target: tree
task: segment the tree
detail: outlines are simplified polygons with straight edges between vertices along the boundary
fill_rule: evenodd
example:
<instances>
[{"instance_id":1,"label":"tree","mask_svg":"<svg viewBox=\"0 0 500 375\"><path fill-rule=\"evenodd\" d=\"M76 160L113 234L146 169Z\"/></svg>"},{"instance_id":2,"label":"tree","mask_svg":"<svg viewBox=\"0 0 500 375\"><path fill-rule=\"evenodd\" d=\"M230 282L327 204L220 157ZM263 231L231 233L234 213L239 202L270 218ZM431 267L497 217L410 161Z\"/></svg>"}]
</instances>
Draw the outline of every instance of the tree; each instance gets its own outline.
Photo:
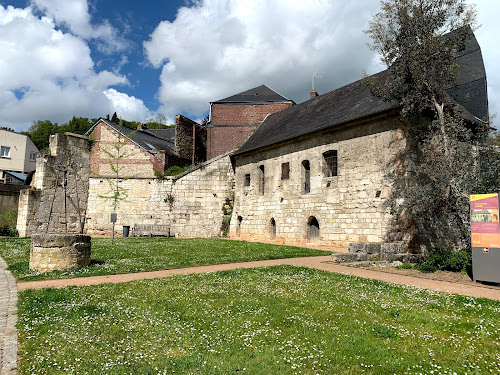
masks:
<instances>
[{"instance_id":1,"label":"tree","mask_svg":"<svg viewBox=\"0 0 500 375\"><path fill-rule=\"evenodd\" d=\"M119 123L120 120L119 119L116 112L114 112L112 117L111 120L111 121L115 123Z\"/></svg>"},{"instance_id":2,"label":"tree","mask_svg":"<svg viewBox=\"0 0 500 375\"><path fill-rule=\"evenodd\" d=\"M486 164L479 161L490 128L486 122L479 121L473 122L465 121L463 111L444 91L454 85L457 68L456 57L471 37L476 17L474 7L468 5L465 0L382 0L381 11L374 16L366 32L372 39L370 47L379 53L382 61L388 67L387 74L367 80L374 95L388 101L396 101L400 104L406 147L398 157L404 167L387 176L393 188L388 203L399 224L406 225L411 233L409 241L427 245L427 250L446 247L465 248L469 246L469 217L468 204L469 194L482 192L482 167Z\"/></svg>"}]
</instances>

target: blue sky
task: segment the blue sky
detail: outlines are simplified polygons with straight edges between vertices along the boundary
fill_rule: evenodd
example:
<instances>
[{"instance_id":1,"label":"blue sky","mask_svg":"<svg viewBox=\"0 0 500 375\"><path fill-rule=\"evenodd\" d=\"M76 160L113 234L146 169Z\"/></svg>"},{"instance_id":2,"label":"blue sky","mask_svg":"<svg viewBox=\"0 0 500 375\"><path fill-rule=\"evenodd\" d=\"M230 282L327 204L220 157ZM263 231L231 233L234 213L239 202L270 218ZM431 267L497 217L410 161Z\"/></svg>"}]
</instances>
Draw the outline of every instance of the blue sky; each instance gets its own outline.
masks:
<instances>
[{"instance_id":1,"label":"blue sky","mask_svg":"<svg viewBox=\"0 0 500 375\"><path fill-rule=\"evenodd\" d=\"M0 126L9 126L19 131L27 129L33 121L46 119L60 123L67 122L73 115L94 118L117 112L119 116L128 120L145 121L162 113L171 123L179 112L195 120L202 119L210 107L208 103L263 84L298 103L308 99L313 73L318 72L315 88L321 94L361 78L363 71L374 73L383 69L376 56L366 45L368 38L362 31L379 8L379 0L360 0L348 2L337 0L197 0L134 1L84 0L0 0ZM500 73L496 66L500 56L495 40L500 30L497 17L500 12L500 0L477 0L480 27L476 34L483 51L488 76L490 112L495 113L500 110Z\"/></svg>"}]
</instances>

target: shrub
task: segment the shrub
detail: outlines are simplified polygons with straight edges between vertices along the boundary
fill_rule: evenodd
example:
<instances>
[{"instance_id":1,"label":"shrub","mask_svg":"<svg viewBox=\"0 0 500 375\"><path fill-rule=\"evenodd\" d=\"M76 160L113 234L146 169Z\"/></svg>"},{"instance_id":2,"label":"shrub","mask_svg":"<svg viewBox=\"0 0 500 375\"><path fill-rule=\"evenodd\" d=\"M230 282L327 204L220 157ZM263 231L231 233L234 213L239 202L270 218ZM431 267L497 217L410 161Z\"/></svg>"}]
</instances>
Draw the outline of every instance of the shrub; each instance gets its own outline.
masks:
<instances>
[{"instance_id":1,"label":"shrub","mask_svg":"<svg viewBox=\"0 0 500 375\"><path fill-rule=\"evenodd\" d=\"M456 272L460 272L467 269L471 263L471 259L470 254L466 251L460 251L456 252L449 250L443 251L434 251L430 252L427 258L419 265L419 269L423 272L434 272L437 270L443 270Z\"/></svg>"},{"instance_id":2,"label":"shrub","mask_svg":"<svg viewBox=\"0 0 500 375\"><path fill-rule=\"evenodd\" d=\"M4 226L0 226L0 236L17 237L19 236L19 234L16 228L7 226L8 225L2 225Z\"/></svg>"},{"instance_id":3,"label":"shrub","mask_svg":"<svg viewBox=\"0 0 500 375\"><path fill-rule=\"evenodd\" d=\"M184 167L176 166L171 166L165 171L164 175L167 176L176 176L186 171L191 167L189 166Z\"/></svg>"}]
</instances>

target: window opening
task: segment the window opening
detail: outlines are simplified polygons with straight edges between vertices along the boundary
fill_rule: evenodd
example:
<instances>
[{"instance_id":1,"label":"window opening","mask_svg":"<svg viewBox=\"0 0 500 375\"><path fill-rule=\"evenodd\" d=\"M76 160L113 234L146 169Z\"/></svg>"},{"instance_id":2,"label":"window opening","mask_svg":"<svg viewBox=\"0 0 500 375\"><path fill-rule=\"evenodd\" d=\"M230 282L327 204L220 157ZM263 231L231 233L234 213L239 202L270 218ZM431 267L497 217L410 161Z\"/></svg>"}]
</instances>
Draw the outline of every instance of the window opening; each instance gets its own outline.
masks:
<instances>
[{"instance_id":1,"label":"window opening","mask_svg":"<svg viewBox=\"0 0 500 375\"><path fill-rule=\"evenodd\" d=\"M264 195L265 187L265 172L264 165L260 165L262 166L259 166L259 174L260 172L259 181L259 191L261 195Z\"/></svg>"},{"instance_id":2,"label":"window opening","mask_svg":"<svg viewBox=\"0 0 500 375\"><path fill-rule=\"evenodd\" d=\"M324 161L324 173L325 177L333 177L338 175L338 165L337 150L332 150L327 152L323 153Z\"/></svg>"},{"instance_id":3,"label":"window opening","mask_svg":"<svg viewBox=\"0 0 500 375\"><path fill-rule=\"evenodd\" d=\"M285 162L287 163L282 163L281 168L281 180L285 180L289 179L290 168L289 163L290 162Z\"/></svg>"},{"instance_id":4,"label":"window opening","mask_svg":"<svg viewBox=\"0 0 500 375\"><path fill-rule=\"evenodd\" d=\"M302 163L303 168L304 172L304 183L303 188L304 186L304 193L309 193L310 191L310 164L308 160L304 160Z\"/></svg>"},{"instance_id":5,"label":"window opening","mask_svg":"<svg viewBox=\"0 0 500 375\"><path fill-rule=\"evenodd\" d=\"M30 155L30 161L36 161L37 153L38 152L31 152Z\"/></svg>"},{"instance_id":6,"label":"window opening","mask_svg":"<svg viewBox=\"0 0 500 375\"><path fill-rule=\"evenodd\" d=\"M250 185L250 174L245 174L244 185L245 187L249 187Z\"/></svg>"}]
</instances>

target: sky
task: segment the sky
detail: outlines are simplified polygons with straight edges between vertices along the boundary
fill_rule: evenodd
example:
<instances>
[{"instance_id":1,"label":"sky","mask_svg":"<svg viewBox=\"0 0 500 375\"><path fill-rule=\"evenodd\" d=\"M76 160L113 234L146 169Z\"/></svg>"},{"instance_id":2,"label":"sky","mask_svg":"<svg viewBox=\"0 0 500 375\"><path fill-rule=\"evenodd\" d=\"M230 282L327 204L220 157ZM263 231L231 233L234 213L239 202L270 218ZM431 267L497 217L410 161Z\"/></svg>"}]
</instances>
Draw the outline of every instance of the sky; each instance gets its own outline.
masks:
<instances>
[{"instance_id":1,"label":"sky","mask_svg":"<svg viewBox=\"0 0 500 375\"><path fill-rule=\"evenodd\" d=\"M384 69L377 56L367 45L369 39L363 32L379 8L379 0L195 0L120 0L0 0L0 126L10 127L17 131L26 131L35 120L48 120L61 124L68 122L73 116L93 118L104 117L115 112L124 120L145 122L162 114L170 125L179 113L199 122L208 113L209 103L264 84L297 103L307 100L312 87L312 77L316 72L314 86L320 95L362 78L363 72L371 74ZM500 113L500 49L495 47L499 29L500 0L476 0L479 25L476 36L482 49L487 73L490 113Z\"/></svg>"}]
</instances>

